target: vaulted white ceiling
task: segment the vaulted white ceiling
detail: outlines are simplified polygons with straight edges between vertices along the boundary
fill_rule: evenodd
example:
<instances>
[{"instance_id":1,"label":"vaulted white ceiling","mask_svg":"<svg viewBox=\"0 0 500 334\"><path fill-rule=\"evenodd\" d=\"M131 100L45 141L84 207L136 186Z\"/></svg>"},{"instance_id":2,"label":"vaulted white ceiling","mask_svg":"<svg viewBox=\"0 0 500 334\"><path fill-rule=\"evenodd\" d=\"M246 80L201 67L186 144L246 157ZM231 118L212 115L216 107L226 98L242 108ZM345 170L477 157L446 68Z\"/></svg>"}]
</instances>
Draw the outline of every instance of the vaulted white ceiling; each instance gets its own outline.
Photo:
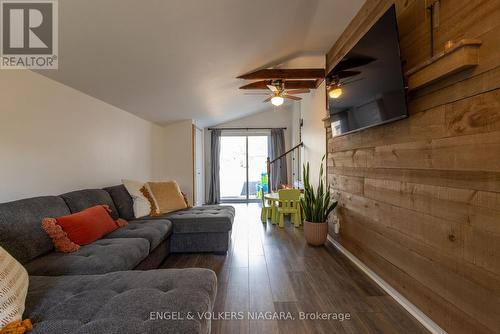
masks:
<instances>
[{"instance_id":1,"label":"vaulted white ceiling","mask_svg":"<svg viewBox=\"0 0 500 334\"><path fill-rule=\"evenodd\" d=\"M237 88L244 83L234 77L258 68L278 65L307 54L324 54L338 37L361 6L363 0L112 0L59 0L59 71L39 71L44 75L148 120L162 124L184 119L195 119L202 126L212 125L260 111L265 107L260 96L247 96Z\"/></svg>"}]
</instances>

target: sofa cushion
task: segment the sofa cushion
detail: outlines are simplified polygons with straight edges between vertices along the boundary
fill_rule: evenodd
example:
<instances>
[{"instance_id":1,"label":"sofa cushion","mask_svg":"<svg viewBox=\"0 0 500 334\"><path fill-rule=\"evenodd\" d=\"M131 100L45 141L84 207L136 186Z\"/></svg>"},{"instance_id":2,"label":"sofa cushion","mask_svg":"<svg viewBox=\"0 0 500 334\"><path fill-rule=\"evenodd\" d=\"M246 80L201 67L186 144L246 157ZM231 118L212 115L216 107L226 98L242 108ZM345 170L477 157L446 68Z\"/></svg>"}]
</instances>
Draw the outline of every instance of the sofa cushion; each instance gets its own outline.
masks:
<instances>
[{"instance_id":1,"label":"sofa cushion","mask_svg":"<svg viewBox=\"0 0 500 334\"><path fill-rule=\"evenodd\" d=\"M88 189L86 190L81 190L68 193L60 195L64 200L70 209L71 213L76 213L97 205L108 205L111 210L111 215L113 218L115 220L119 218L118 212L110 195L107 191L100 189Z\"/></svg>"},{"instance_id":2,"label":"sofa cushion","mask_svg":"<svg viewBox=\"0 0 500 334\"><path fill-rule=\"evenodd\" d=\"M194 207L191 209L197 210L195 209L202 210L209 210L224 211L231 214L233 217L234 219L235 213L235 209L233 206L225 205L205 205L203 206Z\"/></svg>"},{"instance_id":3,"label":"sofa cushion","mask_svg":"<svg viewBox=\"0 0 500 334\"><path fill-rule=\"evenodd\" d=\"M234 219L234 214L229 210L222 207L194 207L194 208L178 211L167 215L164 217L173 222L173 233L198 233L202 232L211 233L227 232L231 230Z\"/></svg>"},{"instance_id":4,"label":"sofa cushion","mask_svg":"<svg viewBox=\"0 0 500 334\"><path fill-rule=\"evenodd\" d=\"M104 239L98 240L89 245L83 246L78 251L71 253L67 253L53 252L33 260L25 265L30 275L45 275L49 276L102 274L116 271L131 270L149 255L150 244L148 240L141 238L116 238L114 239Z\"/></svg>"},{"instance_id":5,"label":"sofa cushion","mask_svg":"<svg viewBox=\"0 0 500 334\"><path fill-rule=\"evenodd\" d=\"M118 213L120 217L126 220L132 220L135 218L133 208L133 200L132 198L123 184L115 186L106 188L103 189L110 194Z\"/></svg>"},{"instance_id":6,"label":"sofa cushion","mask_svg":"<svg viewBox=\"0 0 500 334\"><path fill-rule=\"evenodd\" d=\"M231 230L234 219L234 208L230 206L210 205L190 208L159 216L147 216L140 219L146 220L169 219L173 224L173 233L201 233L205 232L210 233L214 233L227 232Z\"/></svg>"},{"instance_id":7,"label":"sofa cushion","mask_svg":"<svg viewBox=\"0 0 500 334\"><path fill-rule=\"evenodd\" d=\"M25 315L33 320L33 330L31 334L102 334L127 333L132 334L153 333L210 333L210 321L196 316L199 313L212 312L216 293L216 276L213 271L205 269L161 269L163 270L117 272L104 275L47 277L35 276L30 277L30 285L27 300ZM156 312L163 314L167 312L179 312L185 316L189 312L195 316L192 320L159 320Z\"/></svg>"},{"instance_id":8,"label":"sofa cushion","mask_svg":"<svg viewBox=\"0 0 500 334\"><path fill-rule=\"evenodd\" d=\"M128 225L121 228L105 236L105 238L142 238L148 240L150 244L150 251L154 249L172 233L172 224L169 220L136 220L130 221Z\"/></svg>"},{"instance_id":9,"label":"sofa cushion","mask_svg":"<svg viewBox=\"0 0 500 334\"><path fill-rule=\"evenodd\" d=\"M42 220L47 217L63 216L70 213L69 208L61 197L46 196L21 200L13 202L0 204L0 245L6 249L13 257L23 264L54 249L53 242L41 227Z\"/></svg>"}]
</instances>

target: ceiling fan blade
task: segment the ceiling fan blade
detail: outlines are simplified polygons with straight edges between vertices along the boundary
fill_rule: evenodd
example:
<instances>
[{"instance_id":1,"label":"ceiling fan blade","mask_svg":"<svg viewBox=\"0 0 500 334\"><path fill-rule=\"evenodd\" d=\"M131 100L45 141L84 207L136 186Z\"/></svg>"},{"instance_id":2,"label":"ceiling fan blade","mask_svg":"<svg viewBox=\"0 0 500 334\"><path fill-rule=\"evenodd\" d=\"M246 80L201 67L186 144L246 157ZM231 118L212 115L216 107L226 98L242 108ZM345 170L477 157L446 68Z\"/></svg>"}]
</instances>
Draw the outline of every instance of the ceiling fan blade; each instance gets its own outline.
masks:
<instances>
[{"instance_id":1,"label":"ceiling fan blade","mask_svg":"<svg viewBox=\"0 0 500 334\"><path fill-rule=\"evenodd\" d=\"M287 90L286 93L289 94L299 94L310 93L310 90L308 89L296 89L292 90Z\"/></svg>"},{"instance_id":2,"label":"ceiling fan blade","mask_svg":"<svg viewBox=\"0 0 500 334\"><path fill-rule=\"evenodd\" d=\"M302 100L302 98L295 96L286 94L282 96L284 97L283 98L294 100L298 101L301 100Z\"/></svg>"},{"instance_id":3,"label":"ceiling fan blade","mask_svg":"<svg viewBox=\"0 0 500 334\"><path fill-rule=\"evenodd\" d=\"M259 79L315 79L324 78L325 74L325 70L322 68L302 68L298 69L263 69L257 70L253 72L238 76L237 78L240 79L252 80Z\"/></svg>"},{"instance_id":4,"label":"ceiling fan blade","mask_svg":"<svg viewBox=\"0 0 500 334\"><path fill-rule=\"evenodd\" d=\"M333 72L330 74L330 78L335 79L343 79L352 77L362 73L359 71L339 71L337 72Z\"/></svg>"},{"instance_id":5,"label":"ceiling fan blade","mask_svg":"<svg viewBox=\"0 0 500 334\"><path fill-rule=\"evenodd\" d=\"M358 79L352 80L341 82L340 85L343 86L348 85L352 83L360 81L366 79L364 78L360 78Z\"/></svg>"},{"instance_id":6,"label":"ceiling fan blade","mask_svg":"<svg viewBox=\"0 0 500 334\"><path fill-rule=\"evenodd\" d=\"M355 57L346 58L341 61L334 67L334 71L338 72L339 71L343 71L349 69L366 65L376 60L376 58L369 57L365 56L353 56Z\"/></svg>"},{"instance_id":7,"label":"ceiling fan blade","mask_svg":"<svg viewBox=\"0 0 500 334\"><path fill-rule=\"evenodd\" d=\"M268 88L274 93L275 93L279 92L278 88L273 85L267 85Z\"/></svg>"},{"instance_id":8,"label":"ceiling fan blade","mask_svg":"<svg viewBox=\"0 0 500 334\"><path fill-rule=\"evenodd\" d=\"M247 92L249 93L244 93L244 95L266 95L266 96L270 94L267 92L268 93L264 92Z\"/></svg>"},{"instance_id":9,"label":"ceiling fan blade","mask_svg":"<svg viewBox=\"0 0 500 334\"><path fill-rule=\"evenodd\" d=\"M266 102L272 101L270 100L274 97L273 96L269 96L268 98L263 101L263 103L268 103Z\"/></svg>"},{"instance_id":10,"label":"ceiling fan blade","mask_svg":"<svg viewBox=\"0 0 500 334\"><path fill-rule=\"evenodd\" d=\"M317 80L287 80L282 83L285 89L317 89ZM267 90L271 89L267 86L273 84L273 80L261 80L263 81L258 81L250 83L240 87L240 89L247 90ZM274 85L272 86L277 88Z\"/></svg>"}]
</instances>

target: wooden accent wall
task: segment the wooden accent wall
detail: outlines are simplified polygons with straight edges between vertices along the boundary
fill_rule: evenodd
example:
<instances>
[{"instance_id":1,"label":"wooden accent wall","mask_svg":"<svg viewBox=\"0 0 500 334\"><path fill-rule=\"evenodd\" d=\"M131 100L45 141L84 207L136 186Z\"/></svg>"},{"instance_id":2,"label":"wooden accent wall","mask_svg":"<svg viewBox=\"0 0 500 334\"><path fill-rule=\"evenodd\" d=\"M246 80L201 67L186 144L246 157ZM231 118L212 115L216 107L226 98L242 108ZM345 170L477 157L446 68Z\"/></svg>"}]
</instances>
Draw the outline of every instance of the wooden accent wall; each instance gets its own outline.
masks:
<instances>
[{"instance_id":1,"label":"wooden accent wall","mask_svg":"<svg viewBox=\"0 0 500 334\"><path fill-rule=\"evenodd\" d=\"M410 93L408 119L332 139L331 131L327 129L328 151L328 180L340 202L341 234L333 237L418 307L449 333L500 333L500 57L500 0L440 0L440 23L435 36L435 52L442 51L446 41L477 37L483 43L479 50L479 65ZM396 0L396 6L405 71L430 58L429 23L425 0ZM368 0L327 56L327 70L333 67L392 3L386 0L376 1Z\"/></svg>"}]
</instances>

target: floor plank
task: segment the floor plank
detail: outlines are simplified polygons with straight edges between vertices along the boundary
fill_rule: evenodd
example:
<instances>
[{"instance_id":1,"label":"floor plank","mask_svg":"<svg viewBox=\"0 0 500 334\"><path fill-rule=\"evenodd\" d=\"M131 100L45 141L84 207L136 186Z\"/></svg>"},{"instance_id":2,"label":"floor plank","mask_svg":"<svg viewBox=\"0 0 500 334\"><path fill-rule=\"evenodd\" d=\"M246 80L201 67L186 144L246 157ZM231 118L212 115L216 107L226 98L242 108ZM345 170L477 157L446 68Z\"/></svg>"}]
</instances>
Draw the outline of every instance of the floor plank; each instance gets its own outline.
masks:
<instances>
[{"instance_id":1,"label":"floor plank","mask_svg":"<svg viewBox=\"0 0 500 334\"><path fill-rule=\"evenodd\" d=\"M296 333L344 333L348 334L369 333L428 333L426 329L330 244L324 247L312 247L307 245L304 239L302 228L296 229L287 221L285 228L281 229L269 223L263 225L260 220L260 207L256 204L236 204L236 217L234 222L230 249L227 255L201 254L172 254L161 267L166 268L177 268L200 267L214 270L218 277L218 293L213 312L243 312L243 319L216 320L212 321L212 333L218 334L249 333L291 334ZM329 314L334 313L351 316L349 320L320 320L300 319L301 314L313 315L317 312ZM295 319L282 320L274 318L280 311L285 318L291 313Z\"/></svg>"}]
</instances>

